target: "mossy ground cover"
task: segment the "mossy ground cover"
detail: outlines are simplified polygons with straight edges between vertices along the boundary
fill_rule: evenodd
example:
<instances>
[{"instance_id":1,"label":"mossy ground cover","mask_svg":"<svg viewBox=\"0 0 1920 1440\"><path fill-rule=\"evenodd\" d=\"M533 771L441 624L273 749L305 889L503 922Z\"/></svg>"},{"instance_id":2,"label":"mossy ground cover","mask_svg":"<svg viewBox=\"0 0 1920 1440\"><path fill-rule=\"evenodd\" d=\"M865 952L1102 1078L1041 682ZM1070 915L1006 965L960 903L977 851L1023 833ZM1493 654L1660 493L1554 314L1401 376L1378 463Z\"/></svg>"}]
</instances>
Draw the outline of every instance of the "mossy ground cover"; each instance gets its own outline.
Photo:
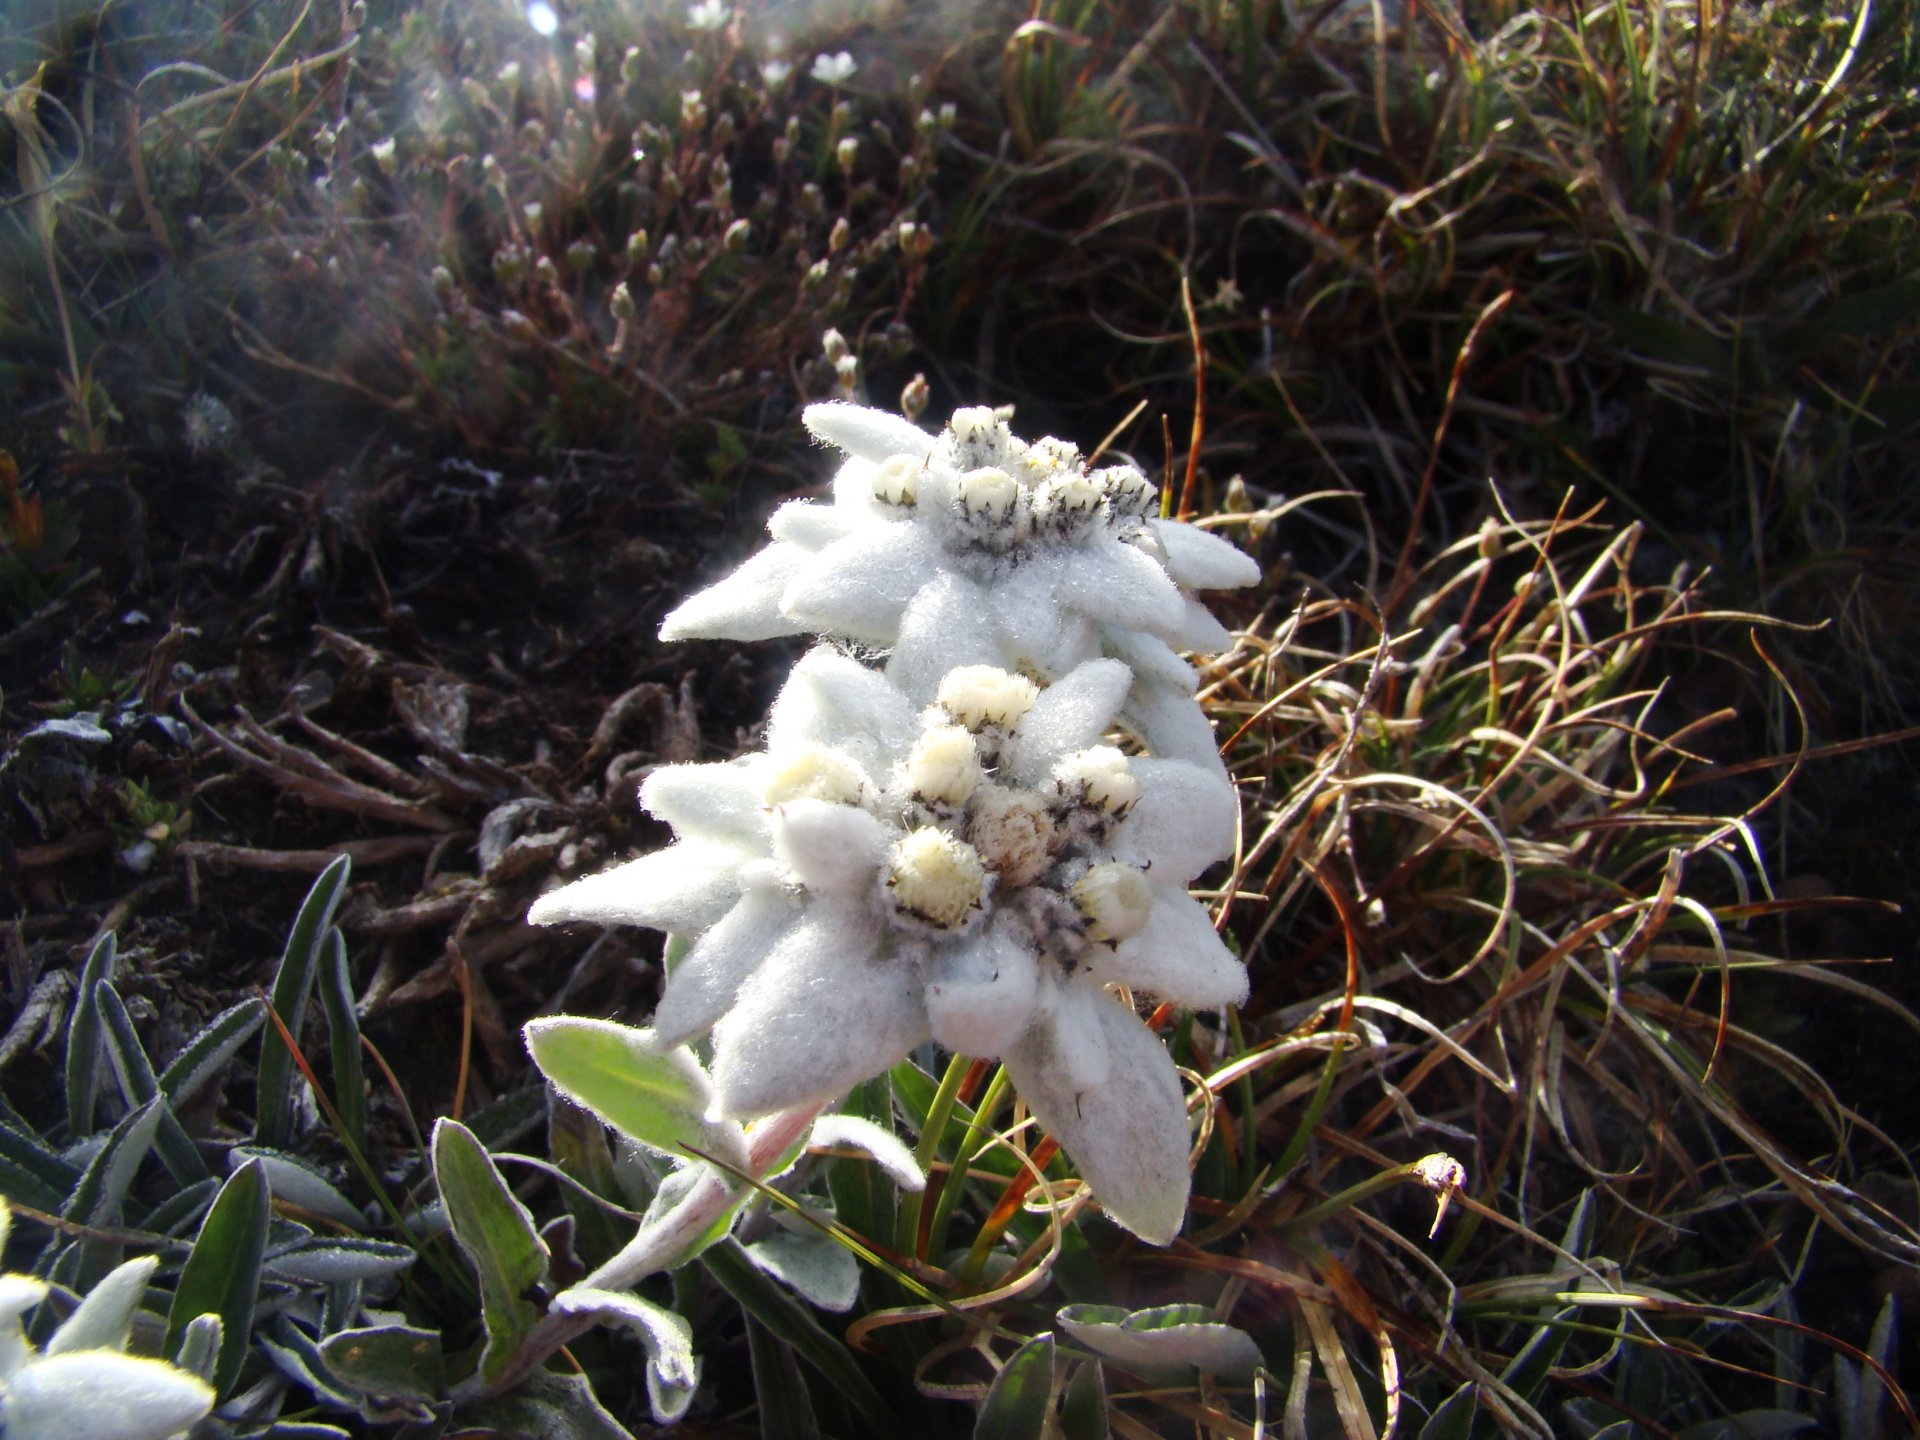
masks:
<instances>
[{"instance_id":1,"label":"mossy ground cover","mask_svg":"<svg viewBox=\"0 0 1920 1440\"><path fill-rule=\"evenodd\" d=\"M73 980L99 932L117 931L127 1012L157 1058L271 977L288 918L331 854L354 857L343 909L381 1183L403 1199L431 1119L477 1112L529 1083L519 1023L554 1010L643 1017L661 958L648 936L542 934L520 918L549 881L662 841L631 800L645 766L742 749L786 661L778 646L662 648L659 615L747 551L771 505L825 479L795 420L808 399L1015 404L1022 428L1118 448L1267 567L1266 585L1224 607L1246 638L1206 675L1206 697L1247 805L1242 859L1211 886L1255 993L1225 1033L1164 1016L1207 1121L1187 1242L1158 1254L1071 1218L1053 1255L1027 1189L956 1120L939 1251L836 1175L842 1220L970 1315L887 1323L909 1294L871 1270L853 1338L887 1399L959 1432L1016 1338L1050 1329L1063 1301L1200 1302L1255 1336L1271 1374L1257 1385L1127 1383L1105 1396L1113 1430L1584 1433L1621 1420L1667 1434L1760 1409L1901 1431L1870 1362L1912 1365L1915 1233L1912 928L1914 694L1917 31L1889 4L1097 3L932 7L567 8L544 35L512 4L45 4L0 40L0 585L8 931L6 1098L60 1143ZM754 1396L801 1373L710 1277L684 1286L709 1362L697 1425L778 1429ZM621 1196L604 1140L564 1128L511 1143ZM252 1132L249 1049L224 1101L188 1118L212 1152ZM466 1340L459 1285L426 1281L404 1298L412 1319ZM1466 1179L1434 1239L1420 1159L1457 1158ZM860 1102L912 1129L928 1101L905 1074ZM584 1356L617 1413L640 1414L612 1344ZM1022 1294L983 1290L987 1260L1047 1272ZM316 1116L305 1149L347 1178L339 1135ZM1005 1101L988 1070L964 1077L958 1110ZM561 1213L561 1189L516 1171L542 1220ZM810 1387L827 1434L868 1424ZM321 1028L304 1037L323 1089L333 1081Z\"/></svg>"}]
</instances>

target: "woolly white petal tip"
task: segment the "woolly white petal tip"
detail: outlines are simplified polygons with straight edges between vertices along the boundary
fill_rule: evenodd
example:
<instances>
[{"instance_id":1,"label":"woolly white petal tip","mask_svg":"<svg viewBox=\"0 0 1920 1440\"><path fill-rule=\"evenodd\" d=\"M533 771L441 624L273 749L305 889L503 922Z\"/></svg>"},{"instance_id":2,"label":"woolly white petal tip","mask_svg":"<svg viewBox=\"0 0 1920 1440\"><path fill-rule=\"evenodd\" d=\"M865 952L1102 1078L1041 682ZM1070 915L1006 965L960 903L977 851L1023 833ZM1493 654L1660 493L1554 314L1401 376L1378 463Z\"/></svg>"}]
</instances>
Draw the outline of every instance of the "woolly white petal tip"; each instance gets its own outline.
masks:
<instances>
[{"instance_id":1,"label":"woolly white petal tip","mask_svg":"<svg viewBox=\"0 0 1920 1440\"><path fill-rule=\"evenodd\" d=\"M211 1413L215 1394L202 1380L164 1362L99 1349L45 1357L31 1361L7 1379L6 1434L9 1440L168 1440Z\"/></svg>"},{"instance_id":2,"label":"woolly white petal tip","mask_svg":"<svg viewBox=\"0 0 1920 1440\"><path fill-rule=\"evenodd\" d=\"M874 960L877 936L870 913L862 907L817 902L781 941L740 991L736 1004L715 1027L712 1071L719 1115L742 1119L836 1098L861 1081L888 1069L928 1036L925 1006L916 966L903 956Z\"/></svg>"},{"instance_id":3,"label":"woolly white petal tip","mask_svg":"<svg viewBox=\"0 0 1920 1440\"><path fill-rule=\"evenodd\" d=\"M695 842L683 842L563 887L540 897L528 911L528 922L537 926L579 922L637 925L680 933L698 933L722 918L739 892L742 853L732 847Z\"/></svg>"},{"instance_id":4,"label":"woolly white petal tip","mask_svg":"<svg viewBox=\"0 0 1920 1440\"><path fill-rule=\"evenodd\" d=\"M759 847L765 827L761 793L765 782L766 758L758 755L721 763L662 765L649 773L639 788L641 808L671 825L683 839L698 839Z\"/></svg>"},{"instance_id":5,"label":"woolly white petal tip","mask_svg":"<svg viewBox=\"0 0 1920 1440\"><path fill-rule=\"evenodd\" d=\"M919 730L915 705L883 676L825 644L810 651L797 664L769 712L767 750L774 755L810 743L826 745L854 757L870 775L884 776L899 753L909 746Z\"/></svg>"},{"instance_id":6,"label":"woolly white petal tip","mask_svg":"<svg viewBox=\"0 0 1920 1440\"><path fill-rule=\"evenodd\" d=\"M798 917L797 905L778 889L755 889L744 895L728 914L697 940L672 972L655 1012L652 1025L662 1047L681 1045L711 1028L729 1009L746 980L776 946Z\"/></svg>"},{"instance_id":7,"label":"woolly white petal tip","mask_svg":"<svg viewBox=\"0 0 1920 1440\"><path fill-rule=\"evenodd\" d=\"M812 555L795 545L778 542L753 554L726 578L694 594L669 613L661 623L660 638L664 641L703 639L760 640L796 634L803 628L780 613L779 599Z\"/></svg>"},{"instance_id":8,"label":"woolly white petal tip","mask_svg":"<svg viewBox=\"0 0 1920 1440\"><path fill-rule=\"evenodd\" d=\"M899 415L846 402L822 402L805 407L802 422L814 436L856 457L878 463L894 455L928 456L936 439Z\"/></svg>"},{"instance_id":9,"label":"woolly white petal tip","mask_svg":"<svg viewBox=\"0 0 1920 1440\"><path fill-rule=\"evenodd\" d=\"M1215 932L1206 907L1181 890L1165 885L1154 887L1152 907L1143 928L1091 962L1098 978L1194 1009L1215 1009L1244 1003L1249 991L1248 972Z\"/></svg>"},{"instance_id":10,"label":"woolly white petal tip","mask_svg":"<svg viewBox=\"0 0 1920 1440\"><path fill-rule=\"evenodd\" d=\"M862 528L822 550L800 569L779 600L781 611L795 622L820 631L878 645L890 645L897 636L902 616L914 594L939 567L937 547L920 528L909 524Z\"/></svg>"},{"instance_id":11,"label":"woolly white petal tip","mask_svg":"<svg viewBox=\"0 0 1920 1440\"><path fill-rule=\"evenodd\" d=\"M1111 1219L1152 1244L1167 1244L1179 1233L1189 1197L1189 1132L1185 1101L1175 1067L1160 1041L1125 1007L1095 989L1085 1015L1098 1027L1109 1053L1112 1081L1080 1089L1065 1076L1051 1028L1042 1024L1006 1053L1005 1062L1018 1092L1044 1128L1058 1140Z\"/></svg>"},{"instance_id":12,"label":"woolly white petal tip","mask_svg":"<svg viewBox=\"0 0 1920 1440\"><path fill-rule=\"evenodd\" d=\"M1031 785L1046 777L1059 756L1094 745L1111 724L1129 690L1133 678L1125 665L1114 659L1099 659L1086 661L1040 692L1028 713L1016 725L1016 738L1010 757L1014 773Z\"/></svg>"},{"instance_id":13,"label":"woolly white petal tip","mask_svg":"<svg viewBox=\"0 0 1920 1440\"><path fill-rule=\"evenodd\" d=\"M1182 522L1152 518L1146 522L1165 552L1167 571L1178 584L1189 589L1218 589L1247 587L1259 583L1263 575L1258 563L1225 539Z\"/></svg>"},{"instance_id":14,"label":"woolly white petal tip","mask_svg":"<svg viewBox=\"0 0 1920 1440\"><path fill-rule=\"evenodd\" d=\"M926 1003L934 1040L951 1052L982 1058L995 1058L1020 1039L1033 1019L1038 970L1033 953L997 925L943 955L927 981Z\"/></svg>"},{"instance_id":15,"label":"woolly white petal tip","mask_svg":"<svg viewBox=\"0 0 1920 1440\"><path fill-rule=\"evenodd\" d=\"M1136 757L1128 762L1142 792L1114 840L1115 856L1146 869L1157 881L1183 884L1212 864L1233 854L1238 815L1238 795L1214 766L1202 767L1186 761Z\"/></svg>"},{"instance_id":16,"label":"woolly white petal tip","mask_svg":"<svg viewBox=\"0 0 1920 1440\"><path fill-rule=\"evenodd\" d=\"M775 857L794 880L811 892L856 895L872 887L892 836L880 820L852 805L802 797L775 807L771 820Z\"/></svg>"}]
</instances>

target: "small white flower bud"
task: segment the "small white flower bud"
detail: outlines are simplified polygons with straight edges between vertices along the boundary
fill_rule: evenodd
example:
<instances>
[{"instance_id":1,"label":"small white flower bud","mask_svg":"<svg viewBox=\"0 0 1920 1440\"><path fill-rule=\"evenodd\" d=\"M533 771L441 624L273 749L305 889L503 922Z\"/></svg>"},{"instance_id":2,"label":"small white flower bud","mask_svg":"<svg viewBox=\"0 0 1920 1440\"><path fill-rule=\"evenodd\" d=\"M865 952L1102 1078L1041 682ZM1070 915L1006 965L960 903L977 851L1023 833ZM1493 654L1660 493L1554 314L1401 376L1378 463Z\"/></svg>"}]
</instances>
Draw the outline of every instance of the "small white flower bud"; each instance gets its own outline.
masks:
<instances>
[{"instance_id":1,"label":"small white flower bud","mask_svg":"<svg viewBox=\"0 0 1920 1440\"><path fill-rule=\"evenodd\" d=\"M859 140L854 137L846 137L839 141L836 148L836 158L839 168L844 172L850 172L856 163L859 149Z\"/></svg>"},{"instance_id":2,"label":"small white flower bud","mask_svg":"<svg viewBox=\"0 0 1920 1440\"><path fill-rule=\"evenodd\" d=\"M957 807L976 791L983 779L983 771L972 732L959 725L942 725L924 732L915 743L905 765L905 778L911 794L924 803Z\"/></svg>"},{"instance_id":3,"label":"small white flower bud","mask_svg":"<svg viewBox=\"0 0 1920 1440\"><path fill-rule=\"evenodd\" d=\"M749 243L751 235L751 222L744 217L733 221L723 234L723 248L733 253L742 250Z\"/></svg>"},{"instance_id":4,"label":"small white flower bud","mask_svg":"<svg viewBox=\"0 0 1920 1440\"><path fill-rule=\"evenodd\" d=\"M854 355L845 355L834 363L836 378L843 387L850 389L857 383L859 375L859 361Z\"/></svg>"},{"instance_id":5,"label":"small white flower bud","mask_svg":"<svg viewBox=\"0 0 1920 1440\"><path fill-rule=\"evenodd\" d=\"M1129 465L1119 465L1092 472L1092 478L1101 485L1114 512L1123 516L1141 517L1154 513L1158 507L1158 488L1137 469Z\"/></svg>"},{"instance_id":6,"label":"small white flower bud","mask_svg":"<svg viewBox=\"0 0 1920 1440\"><path fill-rule=\"evenodd\" d=\"M994 666L969 665L953 668L942 678L937 695L938 702L961 724L974 732L990 725L1010 730L1026 714L1038 697L1038 687L1026 678Z\"/></svg>"},{"instance_id":7,"label":"small white flower bud","mask_svg":"<svg viewBox=\"0 0 1920 1440\"><path fill-rule=\"evenodd\" d=\"M1001 426L992 408L983 406L958 408L950 419L949 428L957 444L963 447L986 447L998 440Z\"/></svg>"},{"instance_id":8,"label":"small white flower bud","mask_svg":"<svg viewBox=\"0 0 1920 1440\"><path fill-rule=\"evenodd\" d=\"M839 253L849 242L851 235L851 226L847 217L843 215L838 217L830 231L828 239L828 251L830 255Z\"/></svg>"},{"instance_id":9,"label":"small white flower bud","mask_svg":"<svg viewBox=\"0 0 1920 1440\"><path fill-rule=\"evenodd\" d=\"M1029 448L1034 457L1051 469L1058 470L1083 468L1081 455L1078 446L1069 441L1049 436L1034 442Z\"/></svg>"},{"instance_id":10,"label":"small white flower bud","mask_svg":"<svg viewBox=\"0 0 1920 1440\"><path fill-rule=\"evenodd\" d=\"M897 907L940 930L959 930L984 903L988 877L977 852L969 845L936 828L926 827L911 832L895 845L890 859L887 884Z\"/></svg>"},{"instance_id":11,"label":"small white flower bud","mask_svg":"<svg viewBox=\"0 0 1920 1440\"><path fill-rule=\"evenodd\" d=\"M1072 899L1087 921L1087 934L1090 939L1112 942L1127 939L1143 930L1150 916L1152 905L1152 890L1141 872L1132 866L1117 862L1094 864L1071 888Z\"/></svg>"},{"instance_id":12,"label":"small white flower bud","mask_svg":"<svg viewBox=\"0 0 1920 1440\"><path fill-rule=\"evenodd\" d=\"M1073 529L1096 513L1104 496L1102 487L1084 472L1067 472L1043 483L1035 492L1033 506L1036 522Z\"/></svg>"},{"instance_id":13,"label":"small white flower bud","mask_svg":"<svg viewBox=\"0 0 1920 1440\"><path fill-rule=\"evenodd\" d=\"M956 496L969 518L997 524L1005 521L1012 512L1020 493L1020 485L1005 471L995 467L983 467L968 472L960 477Z\"/></svg>"},{"instance_id":14,"label":"small white flower bud","mask_svg":"<svg viewBox=\"0 0 1920 1440\"><path fill-rule=\"evenodd\" d=\"M970 807L967 835L986 867L998 874L1003 885L1017 888L1031 884L1046 874L1057 846L1057 832L1046 798L1036 792L991 786L977 792Z\"/></svg>"},{"instance_id":15,"label":"small white flower bud","mask_svg":"<svg viewBox=\"0 0 1920 1440\"><path fill-rule=\"evenodd\" d=\"M1072 800L1079 800L1111 815L1123 815L1139 798L1141 788L1126 756L1115 747L1100 745L1069 754L1061 759L1053 769L1053 779L1062 794Z\"/></svg>"},{"instance_id":16,"label":"small white flower bud","mask_svg":"<svg viewBox=\"0 0 1920 1440\"><path fill-rule=\"evenodd\" d=\"M799 799L816 799L842 804L857 804L865 788L865 778L857 763L841 752L820 744L805 744L777 756L763 786L763 798L770 807Z\"/></svg>"},{"instance_id":17,"label":"small white flower bud","mask_svg":"<svg viewBox=\"0 0 1920 1440\"><path fill-rule=\"evenodd\" d=\"M823 353L828 362L836 365L851 353L848 344L841 332L836 328L830 327L822 334L822 347Z\"/></svg>"},{"instance_id":18,"label":"small white flower bud","mask_svg":"<svg viewBox=\"0 0 1920 1440\"><path fill-rule=\"evenodd\" d=\"M922 462L909 455L892 455L881 463L873 483L873 495L883 504L910 509L917 502L918 478Z\"/></svg>"},{"instance_id":19,"label":"small white flower bud","mask_svg":"<svg viewBox=\"0 0 1920 1440\"><path fill-rule=\"evenodd\" d=\"M375 164L382 174L391 177L397 172L397 142L393 137L389 137L373 144L370 148L370 153Z\"/></svg>"}]
</instances>

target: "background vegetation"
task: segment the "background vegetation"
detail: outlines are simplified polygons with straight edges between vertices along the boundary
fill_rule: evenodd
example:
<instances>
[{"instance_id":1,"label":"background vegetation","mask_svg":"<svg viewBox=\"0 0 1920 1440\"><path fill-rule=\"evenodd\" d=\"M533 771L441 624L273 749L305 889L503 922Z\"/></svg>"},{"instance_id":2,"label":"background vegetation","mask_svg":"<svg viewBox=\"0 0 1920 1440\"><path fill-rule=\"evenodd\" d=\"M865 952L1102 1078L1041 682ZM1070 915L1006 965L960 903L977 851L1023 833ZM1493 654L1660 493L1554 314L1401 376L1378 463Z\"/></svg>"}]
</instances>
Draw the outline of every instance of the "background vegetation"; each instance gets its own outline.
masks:
<instances>
[{"instance_id":1,"label":"background vegetation","mask_svg":"<svg viewBox=\"0 0 1920 1440\"><path fill-rule=\"evenodd\" d=\"M899 1414L988 1431L1286 1433L1900 1433L1919 1212L1909 973L1840 963L1912 953L1888 902L1912 901L1917 240L1920 44L1911 7L1704 0L1102 3L565 6L547 34L519 4L43 0L0 38L0 709L9 932L0 1187L19 1209L8 1257L82 1293L124 1254L156 1253L149 1351L177 1353L189 1294L231 1301L215 1364L230 1426L421 1434L530 1420L450 1412L435 1374L356 1371L337 1336L396 1310L459 1369L481 1338L473 1273L428 1223L431 1121L463 1116L540 1225L550 1280L602 1253L654 1180L599 1127L531 1090L517 1026L534 1013L646 1014L662 958L643 935L537 935L518 918L544 882L660 840L631 804L645 766L739 749L784 663L779 647L662 649L658 615L749 546L772 502L825 478L795 421L809 399L1016 404L1021 433L1108 439L1266 564L1268 584L1226 605L1246 639L1207 674L1209 702L1248 805L1242 860L1214 885L1223 927L1253 967L1254 999L1224 1030L1163 1016L1204 1117L1188 1239L1150 1254L1073 1208L1071 1181L984 1066L928 1121L941 1076L907 1064L854 1103L916 1138L940 1189L910 1223L865 1158L819 1154L790 1183L869 1251L853 1316L816 1312L731 1250L675 1281L708 1369L690 1425L882 1434ZM1266 1373L1217 1377L1120 1358L1059 1318L1064 1304L1198 1305L1258 1343ZM630 1341L603 1336L575 1353L613 1417L645 1415ZM187 1243L206 1229L265 1237L252 1267L213 1277ZM1433 1192L1438 1152L1465 1174L1433 1239ZM769 1203L743 1222L743 1253L778 1228ZM263 993L312 1069L300 1083Z\"/></svg>"}]
</instances>

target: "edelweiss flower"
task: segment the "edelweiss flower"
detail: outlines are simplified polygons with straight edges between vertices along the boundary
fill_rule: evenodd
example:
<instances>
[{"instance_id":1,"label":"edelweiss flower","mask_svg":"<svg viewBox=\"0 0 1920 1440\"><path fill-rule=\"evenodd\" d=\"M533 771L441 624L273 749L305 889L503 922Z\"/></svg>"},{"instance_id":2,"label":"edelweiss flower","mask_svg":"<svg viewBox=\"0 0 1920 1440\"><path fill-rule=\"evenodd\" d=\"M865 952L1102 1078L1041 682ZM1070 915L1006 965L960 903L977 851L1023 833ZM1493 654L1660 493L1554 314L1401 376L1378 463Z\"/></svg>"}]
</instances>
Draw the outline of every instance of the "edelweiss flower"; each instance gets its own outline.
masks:
<instances>
[{"instance_id":1,"label":"edelweiss flower","mask_svg":"<svg viewBox=\"0 0 1920 1440\"><path fill-rule=\"evenodd\" d=\"M1230 635L1192 592L1256 583L1260 567L1231 544L1194 527L1157 517L1153 484L1130 464L1090 470L1074 445L1053 438L1024 443L988 408L961 409L937 437L885 411L835 402L808 406L803 419L813 433L850 454L834 479L832 503L791 502L770 518L773 541L721 582L687 599L662 624L662 638L763 639L813 630L895 650L887 672L907 693L923 699L955 663L991 663L1056 678L1100 654L1125 661L1135 677L1121 717L1157 754L1208 766L1223 778L1209 725L1193 701L1196 674L1175 652L1226 649Z\"/></svg>"},{"instance_id":2,"label":"edelweiss flower","mask_svg":"<svg viewBox=\"0 0 1920 1440\"><path fill-rule=\"evenodd\" d=\"M1067 1150L1112 1216L1147 1239L1164 1242L1177 1231L1186 1203L1188 1126L1180 1083L1165 1049L1109 987L1117 986L1201 1009L1244 999L1247 977L1184 885L1233 848L1236 798L1209 770L1178 760L1131 757L1100 741L1129 688L1130 672L1113 659L1087 659L1046 689L994 665L959 666L941 680L933 703L920 708L885 676L826 646L803 659L771 712L766 753L721 765L663 766L642 785L642 802L680 833L669 849L558 890L534 905L529 920L635 923L700 935L671 977L653 1023L662 1044L680 1044L711 1027L717 1108L740 1118L830 1099L896 1063L928 1036L955 1052L1003 1059L1027 1104Z\"/></svg>"},{"instance_id":3,"label":"edelweiss flower","mask_svg":"<svg viewBox=\"0 0 1920 1440\"><path fill-rule=\"evenodd\" d=\"M182 1433L210 1412L215 1394L202 1380L162 1361L122 1354L133 1315L157 1262L150 1257L123 1263L100 1282L39 1351L26 1338L21 1317L45 1298L49 1286L37 1277L15 1273L0 1275L0 1432L9 1440L164 1440ZM5 1238L7 1215L0 1204L0 1242Z\"/></svg>"}]
</instances>

